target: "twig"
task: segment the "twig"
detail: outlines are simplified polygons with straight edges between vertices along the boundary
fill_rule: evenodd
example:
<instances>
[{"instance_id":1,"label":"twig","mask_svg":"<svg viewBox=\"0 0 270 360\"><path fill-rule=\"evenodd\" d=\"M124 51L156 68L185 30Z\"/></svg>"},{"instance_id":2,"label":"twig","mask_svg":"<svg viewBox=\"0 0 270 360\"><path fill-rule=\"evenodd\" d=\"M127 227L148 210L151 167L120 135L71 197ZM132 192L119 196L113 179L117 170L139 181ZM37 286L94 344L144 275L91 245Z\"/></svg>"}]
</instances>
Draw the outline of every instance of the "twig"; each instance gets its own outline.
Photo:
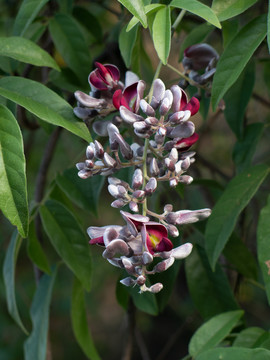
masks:
<instances>
[{"instance_id":1,"label":"twig","mask_svg":"<svg viewBox=\"0 0 270 360\"><path fill-rule=\"evenodd\" d=\"M131 297L130 296L129 303L127 312L128 328L128 336L125 348L123 353L122 360L131 360L132 356L133 346L134 342L134 338L135 318L135 306L133 302Z\"/></svg>"},{"instance_id":2,"label":"twig","mask_svg":"<svg viewBox=\"0 0 270 360\"><path fill-rule=\"evenodd\" d=\"M40 166L36 181L35 194L34 198L37 203L40 203L44 195L47 176L49 166L52 160L54 151L60 134L62 128L57 127L52 134L49 140L45 149L44 154ZM40 216L38 214L35 219L35 224L36 234L39 241L41 243L43 242L42 229ZM34 264L34 271L37 284L41 276L42 276L42 272Z\"/></svg>"},{"instance_id":3,"label":"twig","mask_svg":"<svg viewBox=\"0 0 270 360\"><path fill-rule=\"evenodd\" d=\"M252 96L254 99L258 101L262 104L269 108L270 106L270 101L269 101L258 94L257 93L253 93Z\"/></svg>"},{"instance_id":4,"label":"twig","mask_svg":"<svg viewBox=\"0 0 270 360\"><path fill-rule=\"evenodd\" d=\"M137 344L141 354L143 360L150 360L150 357L146 346L141 333L136 327L135 332L135 336Z\"/></svg>"},{"instance_id":5,"label":"twig","mask_svg":"<svg viewBox=\"0 0 270 360\"><path fill-rule=\"evenodd\" d=\"M217 167L212 163L207 160L200 155L197 154L196 158L198 162L199 162L208 168L212 171L216 173L221 176L221 177L227 181L229 181L231 179L230 176L229 176L223 172Z\"/></svg>"}]
</instances>

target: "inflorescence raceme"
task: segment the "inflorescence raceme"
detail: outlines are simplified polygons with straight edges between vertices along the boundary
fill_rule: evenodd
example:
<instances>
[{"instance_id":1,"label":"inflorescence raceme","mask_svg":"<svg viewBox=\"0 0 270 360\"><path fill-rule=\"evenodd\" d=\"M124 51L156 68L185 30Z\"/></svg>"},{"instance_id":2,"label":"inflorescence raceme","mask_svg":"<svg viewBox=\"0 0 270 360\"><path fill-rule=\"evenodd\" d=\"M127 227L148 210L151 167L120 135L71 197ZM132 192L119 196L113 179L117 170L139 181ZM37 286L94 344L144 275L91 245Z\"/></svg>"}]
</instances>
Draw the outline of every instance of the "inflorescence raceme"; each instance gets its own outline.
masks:
<instances>
[{"instance_id":1,"label":"inflorescence raceme","mask_svg":"<svg viewBox=\"0 0 270 360\"><path fill-rule=\"evenodd\" d=\"M100 174L108 177L108 190L114 199L110 206L119 209L127 205L132 213L120 210L125 226L111 225L100 227L90 226L87 231L91 239L89 243L104 247L103 255L112 265L125 269L129 276L120 281L127 286L139 286L141 292L148 291L155 293L159 292L163 286L160 282L148 287L146 285L147 275L163 272L171 266L175 260L187 257L193 248L189 242L175 248L169 237L179 237L177 226L194 222L207 218L211 213L210 209L173 211L171 203L166 205L162 214L153 213L147 206L147 200L157 189L159 181L168 181L171 187L175 187L179 183L190 184L193 179L186 173L193 162L195 153L189 149L198 139L194 123L189 119L199 111L199 100L193 96L189 101L185 91L175 84L168 90L160 79L154 80L148 101L144 94L146 84L131 72L127 72L125 84L121 83L119 69L113 65L96 63L97 68L89 74L89 82L92 90L89 95L79 91L74 93L79 105L73 110L76 115L87 123L97 118L91 126L96 134L102 137L108 137L108 144L105 148L97 139L89 144L86 150L86 160L77 164L78 174L83 179ZM131 184L117 178L116 171L131 166L134 170ZM123 133L133 134L134 142L130 145L124 138ZM100 120L103 116L118 111L112 120ZM154 258L161 258L159 262L155 261L153 266Z\"/></svg>"}]
</instances>

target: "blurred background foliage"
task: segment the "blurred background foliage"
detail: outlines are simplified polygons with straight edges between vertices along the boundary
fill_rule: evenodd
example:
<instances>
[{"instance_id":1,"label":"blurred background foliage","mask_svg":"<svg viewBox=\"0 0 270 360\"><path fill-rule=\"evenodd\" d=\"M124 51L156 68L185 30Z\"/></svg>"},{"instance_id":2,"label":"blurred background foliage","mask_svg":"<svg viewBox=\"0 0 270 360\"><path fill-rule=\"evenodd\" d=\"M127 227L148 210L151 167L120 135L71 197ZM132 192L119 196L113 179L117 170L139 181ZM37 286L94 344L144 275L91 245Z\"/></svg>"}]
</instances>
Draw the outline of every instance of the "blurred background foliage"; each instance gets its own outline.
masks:
<instances>
[{"instance_id":1,"label":"blurred background foliage","mask_svg":"<svg viewBox=\"0 0 270 360\"><path fill-rule=\"evenodd\" d=\"M212 273L213 263L204 243L205 222L192 226L185 226L181 233L181 239L195 243L194 251L185 262L180 261L162 275L166 278L164 292L153 300L132 299L140 310L131 310L127 292L119 282L120 273L102 258L99 248L91 247L91 291L85 294L87 320L95 346L102 359L121 359L128 335L128 318L126 310L136 312L136 324L133 359L180 359L189 353L188 344L195 331L208 319L223 312L243 309L246 315L231 335L225 334L223 344L232 344L243 329L250 329L249 340L238 345L248 348L256 347L255 342L263 335L266 342L265 348L269 350L270 313L262 271L258 262L256 235L260 211L266 204L270 186L267 180L259 187L267 174L266 167L254 172L255 180L253 184L239 183L239 188L249 186L254 193L245 197L239 218L216 266L216 270ZM33 270L33 260L44 271L55 264L57 271L50 306L49 341L53 359L87 358L76 341L72 330L71 301L73 274L63 263L48 238L48 233L42 230L42 256L36 249L29 249L35 238L36 205L40 202L44 205L46 199L56 200L69 209L82 232L90 225L120 224L119 210L110 208L111 198L101 180L92 178L84 181L76 177L75 163L84 159L86 141L66 130L58 130L48 121L12 101L11 96L1 92L0 103L6 106L15 116L22 132L26 162L27 189L31 216L29 237L33 240L22 240L16 264L16 301L22 322L28 330L32 328L29 311L36 289L35 279L39 276L39 269ZM156 52L150 31L140 26L128 36L122 32L132 16L118 1L95 0L27 1L1 0L0 5L0 38L18 36L31 40L55 59L51 67L32 65L4 55L0 55L0 89L7 89L1 79L13 76L30 79L43 84L68 102L73 108L76 104L73 92L79 89L89 93L88 74L94 69L94 61L117 65L123 75L129 67L150 85L160 60ZM165 186L162 192L152 198L152 205L159 208L172 201L177 209L213 208L224 193L228 183L238 175L263 163L269 165L270 61L266 38L255 49L236 82L232 85L214 110L210 103L210 95L202 91L200 113L195 117L196 131L201 135L196 147L196 162L189 173L196 180L189 186L170 190ZM184 48L196 43L206 42L215 48L220 55L229 47L237 31L268 10L266 1L246 1L246 8L230 17L219 11L222 29L206 23L203 18L187 12L173 35L168 60L170 65L183 71L182 62ZM6 305L7 290L1 277L0 348L0 360L22 360L26 336L11 318ZM41 198L37 198L37 178L42 160L51 140L55 139L55 148L46 170L46 183ZM0 261L3 265L14 228L1 213L0 222L1 249ZM160 78L169 86L181 80L178 74L166 65L161 68ZM263 251L267 251L265 234L269 234L264 219L262 223ZM218 9L219 1L200 1L206 5ZM190 96L198 92L197 88L191 85L186 89ZM171 8L172 23L179 13L179 8ZM72 184L77 184L79 194L72 191ZM170 1L151 1L169 6ZM152 24L154 15L149 14L147 23ZM241 1L229 1L232 6ZM235 203L240 202L235 191ZM130 175L123 172L123 179ZM89 136L85 127L85 137ZM228 210L224 205L224 214Z\"/></svg>"}]
</instances>

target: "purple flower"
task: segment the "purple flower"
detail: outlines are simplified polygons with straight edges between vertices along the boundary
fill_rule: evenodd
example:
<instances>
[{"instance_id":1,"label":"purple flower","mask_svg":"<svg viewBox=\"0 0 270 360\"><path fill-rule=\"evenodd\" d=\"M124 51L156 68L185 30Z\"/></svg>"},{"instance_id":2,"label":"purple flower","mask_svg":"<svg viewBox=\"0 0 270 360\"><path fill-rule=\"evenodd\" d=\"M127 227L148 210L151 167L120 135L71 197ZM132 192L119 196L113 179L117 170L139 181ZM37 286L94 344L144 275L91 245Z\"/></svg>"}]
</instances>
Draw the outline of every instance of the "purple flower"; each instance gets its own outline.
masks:
<instances>
[{"instance_id":1,"label":"purple flower","mask_svg":"<svg viewBox=\"0 0 270 360\"><path fill-rule=\"evenodd\" d=\"M89 76L89 81L90 85L96 89L100 90L102 91L119 87L119 83L120 75L119 69L115 66L111 64L107 64L103 65L99 62L95 62L96 69L91 72Z\"/></svg>"}]
</instances>

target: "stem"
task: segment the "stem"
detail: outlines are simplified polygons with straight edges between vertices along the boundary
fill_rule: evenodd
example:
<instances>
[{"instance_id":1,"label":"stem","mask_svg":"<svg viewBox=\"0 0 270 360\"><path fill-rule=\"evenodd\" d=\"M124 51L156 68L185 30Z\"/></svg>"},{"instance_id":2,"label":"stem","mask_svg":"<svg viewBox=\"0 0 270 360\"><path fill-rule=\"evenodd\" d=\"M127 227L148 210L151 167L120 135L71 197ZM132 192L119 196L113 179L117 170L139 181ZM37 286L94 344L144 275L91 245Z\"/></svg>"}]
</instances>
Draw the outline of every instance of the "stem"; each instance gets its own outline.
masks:
<instances>
[{"instance_id":1,"label":"stem","mask_svg":"<svg viewBox=\"0 0 270 360\"><path fill-rule=\"evenodd\" d=\"M143 188L146 184L147 170L147 154L149 143L149 139L147 138L146 137L144 146L143 161ZM147 200L146 197L143 203L143 214L145 217L147 210Z\"/></svg>"},{"instance_id":2,"label":"stem","mask_svg":"<svg viewBox=\"0 0 270 360\"><path fill-rule=\"evenodd\" d=\"M136 309L132 299L130 296L129 301L129 303L127 313L128 331L128 335L127 341L122 358L122 360L131 360L132 356L132 352L134 340L135 320L135 313Z\"/></svg>"},{"instance_id":3,"label":"stem","mask_svg":"<svg viewBox=\"0 0 270 360\"><path fill-rule=\"evenodd\" d=\"M168 63L167 62L167 66L175 72L180 76L190 83L191 83L191 81L189 77L188 77L183 73L179 70L177 69L173 66Z\"/></svg>"},{"instance_id":4,"label":"stem","mask_svg":"<svg viewBox=\"0 0 270 360\"><path fill-rule=\"evenodd\" d=\"M186 10L182 9L181 11L174 22L171 28L172 30L172 36L173 34L180 23L186 12Z\"/></svg>"},{"instance_id":5,"label":"stem","mask_svg":"<svg viewBox=\"0 0 270 360\"><path fill-rule=\"evenodd\" d=\"M252 279L245 279L245 281L259 288L264 291L266 290L264 286L258 282Z\"/></svg>"}]
</instances>

